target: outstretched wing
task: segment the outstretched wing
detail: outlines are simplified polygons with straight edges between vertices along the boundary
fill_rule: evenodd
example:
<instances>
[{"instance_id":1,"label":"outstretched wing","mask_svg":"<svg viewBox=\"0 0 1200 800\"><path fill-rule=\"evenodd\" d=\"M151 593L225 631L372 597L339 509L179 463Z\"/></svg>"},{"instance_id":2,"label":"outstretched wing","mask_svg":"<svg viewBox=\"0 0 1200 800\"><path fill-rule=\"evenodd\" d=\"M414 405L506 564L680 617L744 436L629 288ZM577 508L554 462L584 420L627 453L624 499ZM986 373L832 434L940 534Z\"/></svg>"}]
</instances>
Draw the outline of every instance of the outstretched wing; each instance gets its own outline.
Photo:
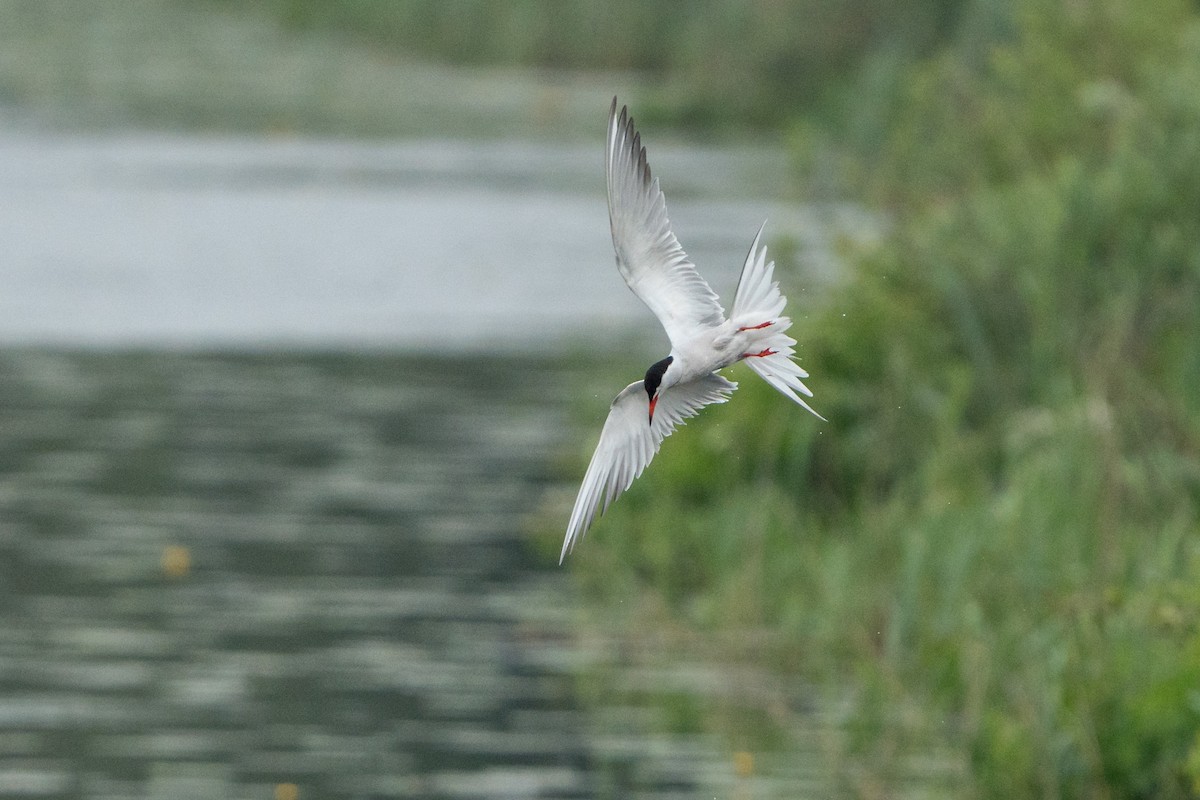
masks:
<instances>
[{"instance_id":1,"label":"outstretched wing","mask_svg":"<svg viewBox=\"0 0 1200 800\"><path fill-rule=\"evenodd\" d=\"M693 417L706 405L725 402L737 386L714 372L692 382L676 385L660 393L653 420L649 421L649 400L642 381L630 384L614 399L595 451L587 469L570 518L559 563L582 537L597 515L604 512L612 502L632 484L654 457L664 439L688 418Z\"/></svg>"},{"instance_id":2,"label":"outstretched wing","mask_svg":"<svg viewBox=\"0 0 1200 800\"><path fill-rule=\"evenodd\" d=\"M630 288L658 317L673 345L693 336L700 329L720 325L724 320L724 313L717 296L691 263L670 228L665 201L657 179L652 178L644 147L625 106L618 112L615 96L609 120L606 170L610 223L618 268Z\"/></svg>"}]
</instances>

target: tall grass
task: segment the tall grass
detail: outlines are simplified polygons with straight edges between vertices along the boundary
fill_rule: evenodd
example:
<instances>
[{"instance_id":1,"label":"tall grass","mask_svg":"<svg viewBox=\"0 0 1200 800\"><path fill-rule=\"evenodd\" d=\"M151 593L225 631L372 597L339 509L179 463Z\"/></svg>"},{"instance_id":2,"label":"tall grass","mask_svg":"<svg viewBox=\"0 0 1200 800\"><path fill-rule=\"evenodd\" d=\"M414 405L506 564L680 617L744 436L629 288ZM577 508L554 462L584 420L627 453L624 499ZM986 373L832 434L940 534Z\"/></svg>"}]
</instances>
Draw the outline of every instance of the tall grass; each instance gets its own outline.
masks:
<instances>
[{"instance_id":1,"label":"tall grass","mask_svg":"<svg viewBox=\"0 0 1200 800\"><path fill-rule=\"evenodd\" d=\"M902 94L877 131L844 140L882 142L879 151L854 155L871 195L891 211L896 225L878 246L851 254L853 275L800 323L804 362L829 425L815 425L748 376L736 400L675 436L633 491L614 508L575 559L584 587L599 605L642 596L719 642L723 631L752 628L770 632L774 663L855 687L843 771L849 793L899 792L907 765L929 747L949 748L965 766L954 793L987 797L1194 797L1200 794L1200 156L1200 22L1194 5L1174 0L1108 0L1084 5L1022 0L1003 24L963 22L963 31L992 30L991 37L966 36L903 75Z\"/></svg>"}]
</instances>

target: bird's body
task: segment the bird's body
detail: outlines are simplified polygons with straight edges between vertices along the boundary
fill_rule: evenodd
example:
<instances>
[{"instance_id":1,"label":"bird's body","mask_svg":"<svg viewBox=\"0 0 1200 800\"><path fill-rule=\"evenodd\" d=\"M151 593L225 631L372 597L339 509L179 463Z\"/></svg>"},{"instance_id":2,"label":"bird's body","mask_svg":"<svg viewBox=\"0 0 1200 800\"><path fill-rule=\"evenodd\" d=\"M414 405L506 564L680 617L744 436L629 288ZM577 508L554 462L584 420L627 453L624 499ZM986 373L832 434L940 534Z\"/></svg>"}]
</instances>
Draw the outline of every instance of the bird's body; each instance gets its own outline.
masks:
<instances>
[{"instance_id":1,"label":"bird's body","mask_svg":"<svg viewBox=\"0 0 1200 800\"><path fill-rule=\"evenodd\" d=\"M765 328L755 329L747 327L741 330L730 320L725 320L721 325L704 331L672 346L671 355L673 362L664 377L662 390L697 379L709 373L721 370L738 362L747 354L762 351L763 347L758 346L773 335L773 330Z\"/></svg>"},{"instance_id":2,"label":"bird's body","mask_svg":"<svg viewBox=\"0 0 1200 800\"><path fill-rule=\"evenodd\" d=\"M645 151L625 107L618 113L614 97L609 120L606 171L610 221L618 268L630 288L659 318L671 342L670 355L649 367L643 380L632 383L619 393L612 405L574 505L559 562L595 519L646 467L667 435L707 404L725 402L737 385L720 376L718 371L743 360L772 386L819 417L800 395L813 396L801 380L808 375L792 358L796 341L786 334L791 322L781 314L786 302L772 278L774 264L766 262L760 227L745 262L730 315L727 319L716 295L692 265L670 229L664 199L656 179L652 179Z\"/></svg>"}]
</instances>

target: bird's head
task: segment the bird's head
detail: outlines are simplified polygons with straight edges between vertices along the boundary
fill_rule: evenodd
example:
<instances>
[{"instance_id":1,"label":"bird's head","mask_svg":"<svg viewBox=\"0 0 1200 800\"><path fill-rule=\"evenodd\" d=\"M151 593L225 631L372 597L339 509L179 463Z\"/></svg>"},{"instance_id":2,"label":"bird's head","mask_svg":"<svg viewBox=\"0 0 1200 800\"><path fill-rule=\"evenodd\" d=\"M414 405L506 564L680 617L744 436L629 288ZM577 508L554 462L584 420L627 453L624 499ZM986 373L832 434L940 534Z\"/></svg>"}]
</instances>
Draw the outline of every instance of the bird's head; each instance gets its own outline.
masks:
<instances>
[{"instance_id":1,"label":"bird's head","mask_svg":"<svg viewBox=\"0 0 1200 800\"><path fill-rule=\"evenodd\" d=\"M644 378L644 387L649 399L649 423L652 423L654 412L658 399L663 377L673 360L671 355L649 366Z\"/></svg>"}]
</instances>

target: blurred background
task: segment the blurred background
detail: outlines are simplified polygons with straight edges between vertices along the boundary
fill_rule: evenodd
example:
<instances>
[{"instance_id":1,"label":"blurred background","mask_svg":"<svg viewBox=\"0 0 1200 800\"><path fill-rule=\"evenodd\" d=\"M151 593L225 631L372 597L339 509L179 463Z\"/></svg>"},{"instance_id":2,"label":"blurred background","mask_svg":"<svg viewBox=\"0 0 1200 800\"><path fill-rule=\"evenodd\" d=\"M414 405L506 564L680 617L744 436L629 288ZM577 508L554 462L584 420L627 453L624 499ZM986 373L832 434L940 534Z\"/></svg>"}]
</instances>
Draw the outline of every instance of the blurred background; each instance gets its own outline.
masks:
<instances>
[{"instance_id":1,"label":"blurred background","mask_svg":"<svg viewBox=\"0 0 1200 800\"><path fill-rule=\"evenodd\" d=\"M1194 0L837 0L664 2L207 0L0 1L0 798L627 798L967 797L1188 798L1200 795L1200 8ZM796 410L746 371L733 403L709 410L673 437L650 469L595 527L562 569L555 563L571 501L612 396L664 353L666 338L614 270L605 211L602 136L613 94L632 106L682 244L725 297L762 219L824 424Z\"/></svg>"}]
</instances>

